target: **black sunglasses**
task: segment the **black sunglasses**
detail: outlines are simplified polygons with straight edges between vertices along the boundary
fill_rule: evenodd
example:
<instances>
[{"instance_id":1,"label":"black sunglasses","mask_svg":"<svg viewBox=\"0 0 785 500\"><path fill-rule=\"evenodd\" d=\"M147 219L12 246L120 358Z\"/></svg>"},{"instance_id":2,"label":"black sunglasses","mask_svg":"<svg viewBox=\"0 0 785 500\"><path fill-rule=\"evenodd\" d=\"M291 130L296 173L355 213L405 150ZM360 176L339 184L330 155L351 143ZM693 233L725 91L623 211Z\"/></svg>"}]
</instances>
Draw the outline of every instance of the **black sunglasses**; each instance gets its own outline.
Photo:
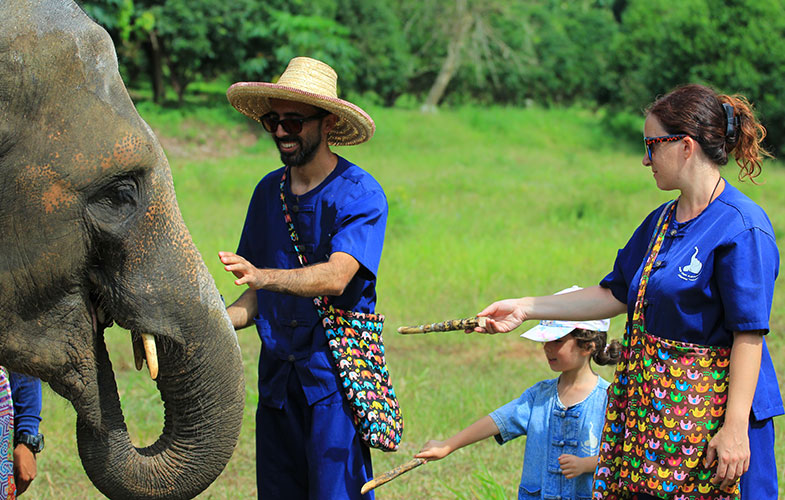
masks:
<instances>
[{"instance_id":1,"label":"black sunglasses","mask_svg":"<svg viewBox=\"0 0 785 500\"><path fill-rule=\"evenodd\" d=\"M275 133L279 125L283 127L284 131L290 134L299 134L302 130L304 121L305 122L322 118L330 114L328 111L321 111L318 113L309 117L293 118L288 118L280 119L278 114L273 112L263 115L260 120L265 130L270 133Z\"/></svg>"},{"instance_id":2,"label":"black sunglasses","mask_svg":"<svg viewBox=\"0 0 785 500\"><path fill-rule=\"evenodd\" d=\"M654 137L644 137L644 141L646 152L648 156L649 161L652 161L652 146L655 144L665 142L671 142L679 140L689 136L686 134L673 134L671 135L660 136Z\"/></svg>"}]
</instances>

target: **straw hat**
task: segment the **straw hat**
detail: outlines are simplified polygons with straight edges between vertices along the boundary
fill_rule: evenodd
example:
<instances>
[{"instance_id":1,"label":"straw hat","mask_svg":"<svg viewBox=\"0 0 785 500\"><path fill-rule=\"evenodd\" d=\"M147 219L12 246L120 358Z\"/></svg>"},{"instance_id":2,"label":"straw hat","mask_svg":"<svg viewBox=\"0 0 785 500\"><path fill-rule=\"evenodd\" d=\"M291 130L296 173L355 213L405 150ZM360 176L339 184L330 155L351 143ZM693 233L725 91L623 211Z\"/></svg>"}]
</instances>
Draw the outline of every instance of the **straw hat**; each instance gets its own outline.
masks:
<instances>
[{"instance_id":1,"label":"straw hat","mask_svg":"<svg viewBox=\"0 0 785 500\"><path fill-rule=\"evenodd\" d=\"M270 111L269 99L273 98L306 103L326 110L338 117L335 127L328 133L328 145L355 145L369 140L374 134L375 124L369 115L359 107L337 97L337 74L330 66L320 61L305 57L296 57L291 60L284 72L276 83L256 82L238 82L229 87L227 94L229 102L240 112L258 121L264 115Z\"/></svg>"}]
</instances>

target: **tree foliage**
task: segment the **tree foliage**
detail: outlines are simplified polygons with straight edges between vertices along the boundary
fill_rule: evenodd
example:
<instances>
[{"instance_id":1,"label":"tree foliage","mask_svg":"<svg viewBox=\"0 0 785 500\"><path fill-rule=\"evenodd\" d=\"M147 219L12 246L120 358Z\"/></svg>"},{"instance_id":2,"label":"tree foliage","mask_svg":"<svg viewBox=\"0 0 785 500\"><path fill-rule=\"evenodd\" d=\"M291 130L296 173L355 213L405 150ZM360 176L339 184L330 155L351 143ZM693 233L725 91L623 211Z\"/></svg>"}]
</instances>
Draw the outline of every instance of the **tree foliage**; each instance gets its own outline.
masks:
<instances>
[{"instance_id":1,"label":"tree foliage","mask_svg":"<svg viewBox=\"0 0 785 500\"><path fill-rule=\"evenodd\" d=\"M744 94L755 104L769 131L769 144L785 153L785 83L780 76L785 70L785 6L780 0L694 0L680 4L678 9L673 9L673 2L668 0L631 0L623 13L621 28L615 43L617 62L613 72L621 76L615 89L615 99L623 105L643 107L657 96L680 84L695 82L711 85L720 92Z\"/></svg>"},{"instance_id":2,"label":"tree foliage","mask_svg":"<svg viewBox=\"0 0 785 500\"><path fill-rule=\"evenodd\" d=\"M305 55L324 60L338 71L340 90L344 95L359 95L383 105L394 105L401 96L430 105L470 102L544 106L580 104L637 112L658 96L685 82L706 83L725 93L743 93L757 106L769 132L769 145L785 153L785 82L779 77L785 69L785 5L779 0L684 0L675 8L672 0L400 0L396 2L368 2L364 0L136 0L83 0L80 5L114 36L122 71L132 86L149 82L160 102L169 88L182 100L190 83L219 76L236 80L276 80L292 56Z\"/></svg>"},{"instance_id":3,"label":"tree foliage","mask_svg":"<svg viewBox=\"0 0 785 500\"><path fill-rule=\"evenodd\" d=\"M212 0L93 0L80 2L85 11L106 28L113 37L118 48L118 56L123 72L132 84L137 84L144 79L149 80L154 91L156 101L162 101L165 79L181 101L189 84L199 79L209 79L231 70L247 57L248 46L238 43L237 26L247 26L244 22L256 6L256 2L251 0L235 0L231 2L216 2Z\"/></svg>"}]
</instances>

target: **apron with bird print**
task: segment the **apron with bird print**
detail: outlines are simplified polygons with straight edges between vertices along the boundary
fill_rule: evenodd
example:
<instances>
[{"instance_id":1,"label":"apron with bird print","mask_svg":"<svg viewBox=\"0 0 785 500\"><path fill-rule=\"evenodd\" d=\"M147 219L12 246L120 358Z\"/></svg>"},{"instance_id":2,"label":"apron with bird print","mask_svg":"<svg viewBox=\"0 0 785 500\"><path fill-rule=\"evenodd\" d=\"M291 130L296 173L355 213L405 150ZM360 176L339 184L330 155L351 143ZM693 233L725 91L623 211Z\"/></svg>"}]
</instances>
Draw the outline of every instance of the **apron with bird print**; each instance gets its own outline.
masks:
<instances>
[{"instance_id":1,"label":"apron with bird print","mask_svg":"<svg viewBox=\"0 0 785 500\"><path fill-rule=\"evenodd\" d=\"M657 337L646 332L644 313L644 296L651 269L662 244L667 227L673 216L675 203L671 202L662 212L649 247L649 254L643 269L632 321L628 323L623 341L622 357L617 365L613 382L608 391L608 402L600 449L599 463L594 475L593 498L611 500L631 498L636 493L645 493L656 497L689 500L737 500L739 496L738 482L722 490L711 482L717 463L704 464L709 442L723 423L728 393L728 377L731 348L699 345Z\"/></svg>"}]
</instances>

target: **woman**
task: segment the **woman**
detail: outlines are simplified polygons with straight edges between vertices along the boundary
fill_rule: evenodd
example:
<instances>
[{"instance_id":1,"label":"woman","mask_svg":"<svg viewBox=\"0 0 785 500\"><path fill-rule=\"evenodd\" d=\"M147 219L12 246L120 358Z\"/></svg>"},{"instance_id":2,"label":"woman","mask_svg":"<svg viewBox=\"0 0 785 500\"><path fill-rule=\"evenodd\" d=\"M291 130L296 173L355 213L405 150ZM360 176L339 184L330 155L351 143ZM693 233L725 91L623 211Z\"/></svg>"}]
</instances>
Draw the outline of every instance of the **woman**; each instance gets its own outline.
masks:
<instances>
[{"instance_id":1,"label":"woman","mask_svg":"<svg viewBox=\"0 0 785 500\"><path fill-rule=\"evenodd\" d=\"M644 127L646 151L642 164L651 168L658 189L680 191L677 199L657 208L643 221L616 259L613 271L596 286L564 295L513 299L493 303L479 314L489 318L485 328L476 331L507 332L529 319L597 319L628 312L624 353L611 386L599 466L595 472L594 498L624 498L637 494L639 499L694 493L707 498L739 498L738 478L745 498L777 498L777 477L774 457L772 417L784 413L775 373L763 337L768 331L773 289L779 266L779 256L770 221L762 209L722 178L719 170L733 154L740 169L739 180L759 176L761 158L769 154L759 145L766 133L744 97L721 95L701 85L686 85L657 100L648 110Z\"/></svg>"}]
</instances>

